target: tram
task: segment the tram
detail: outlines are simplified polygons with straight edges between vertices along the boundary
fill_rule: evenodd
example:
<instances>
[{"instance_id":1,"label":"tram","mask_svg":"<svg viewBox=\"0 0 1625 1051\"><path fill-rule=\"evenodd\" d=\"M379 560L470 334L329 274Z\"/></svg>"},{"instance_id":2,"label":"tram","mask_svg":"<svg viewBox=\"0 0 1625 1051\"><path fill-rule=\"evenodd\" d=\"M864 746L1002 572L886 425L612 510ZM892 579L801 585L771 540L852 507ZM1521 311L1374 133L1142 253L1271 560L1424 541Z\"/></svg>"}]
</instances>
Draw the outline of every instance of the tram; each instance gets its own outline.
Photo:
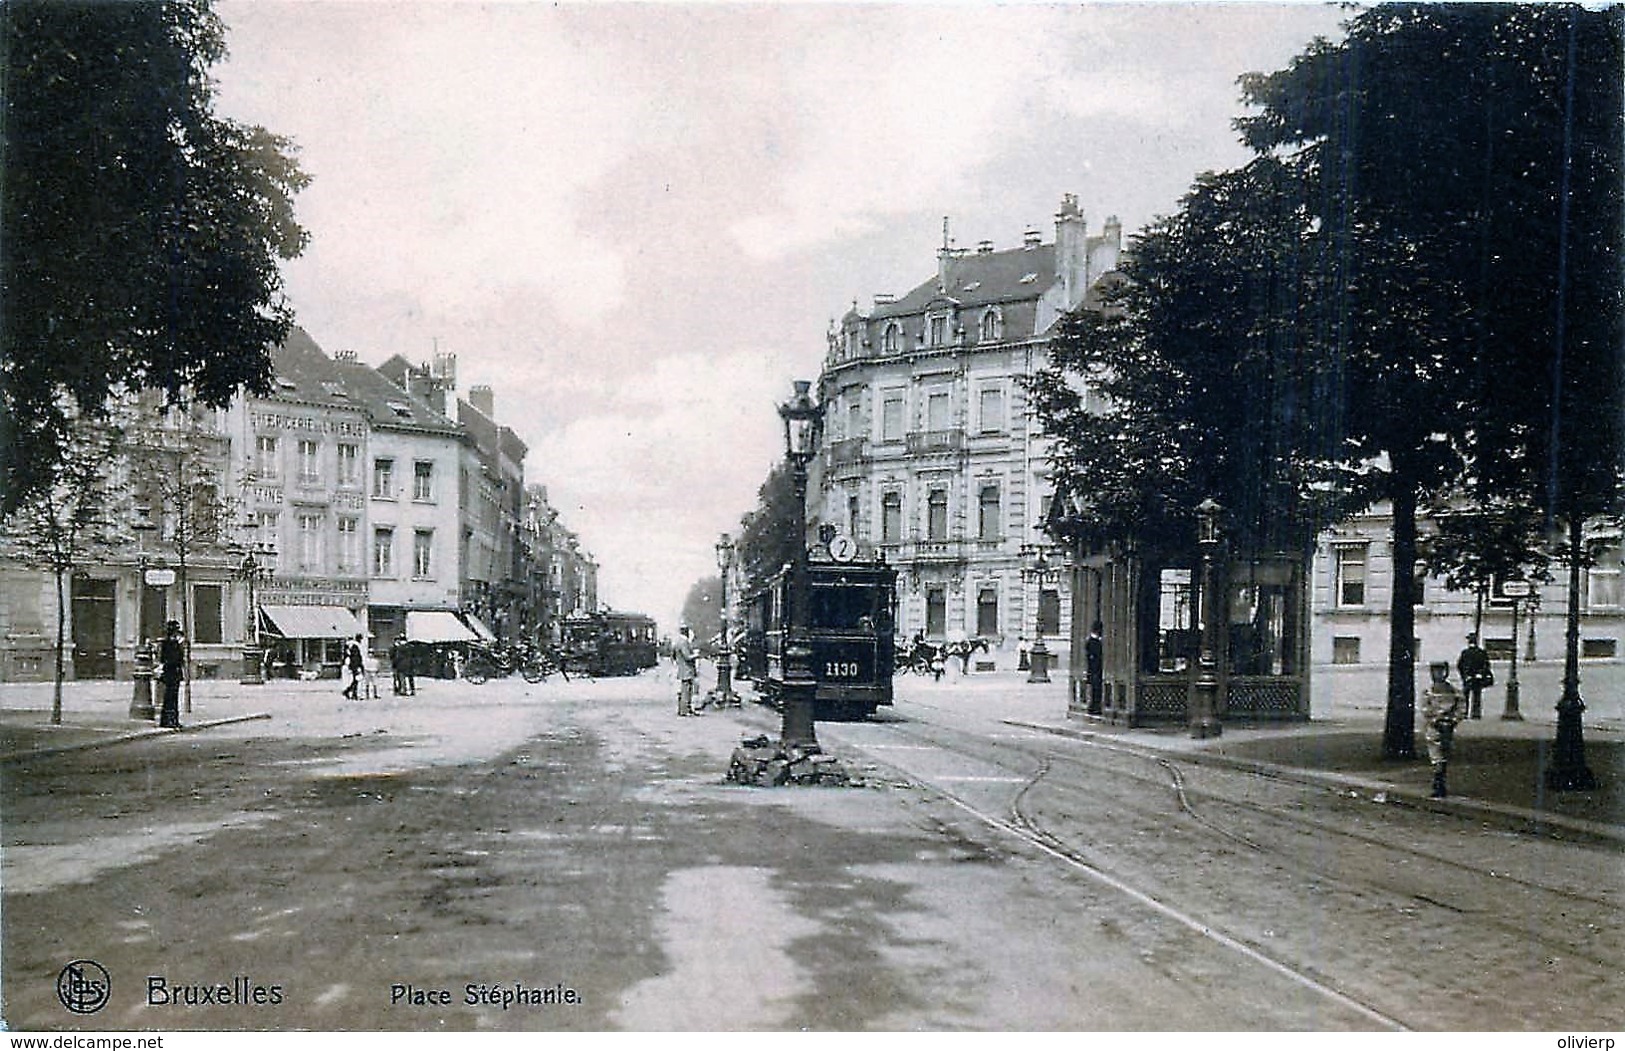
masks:
<instances>
[{"instance_id":1,"label":"tram","mask_svg":"<svg viewBox=\"0 0 1625 1051\"><path fill-rule=\"evenodd\" d=\"M567 617L562 624L561 646L564 669L571 674L583 674L595 677L634 675L655 665L659 659L655 620L645 614L606 610Z\"/></svg>"},{"instance_id":2,"label":"tram","mask_svg":"<svg viewBox=\"0 0 1625 1051\"><path fill-rule=\"evenodd\" d=\"M745 628L738 675L750 680L766 702L777 705L785 688L787 670L793 679L809 672L815 685L815 713L818 718L864 718L892 702L896 570L883 563L813 563L807 567L810 653L797 653L795 645L788 645L793 569L787 566L744 600Z\"/></svg>"}]
</instances>

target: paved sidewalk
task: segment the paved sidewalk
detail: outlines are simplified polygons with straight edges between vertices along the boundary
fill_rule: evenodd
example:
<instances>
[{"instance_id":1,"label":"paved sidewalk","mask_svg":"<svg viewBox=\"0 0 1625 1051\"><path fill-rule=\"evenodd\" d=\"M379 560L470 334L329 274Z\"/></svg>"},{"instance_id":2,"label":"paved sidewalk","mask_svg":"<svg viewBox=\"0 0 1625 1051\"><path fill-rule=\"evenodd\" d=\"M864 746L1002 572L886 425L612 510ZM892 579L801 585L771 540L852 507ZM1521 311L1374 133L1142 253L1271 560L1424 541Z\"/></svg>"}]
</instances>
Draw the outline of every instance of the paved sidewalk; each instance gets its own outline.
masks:
<instances>
[{"instance_id":1,"label":"paved sidewalk","mask_svg":"<svg viewBox=\"0 0 1625 1051\"><path fill-rule=\"evenodd\" d=\"M1484 698L1484 718L1464 721L1458 728L1449 775L1450 799L1431 800L1431 769L1426 760L1420 720L1416 730L1417 760L1394 761L1381 758L1385 680L1379 675L1326 672L1318 679L1310 722L1278 725L1227 724L1220 738L1194 740L1183 727L1135 728L1067 715L1064 671L1047 684L1030 684L1014 673L973 674L936 683L908 676L898 679L899 705L922 704L975 713L1013 723L1182 757L1189 762L1258 770L1384 799L1478 815L1489 820L1625 841L1625 729L1618 718L1625 668L1585 669L1591 681L1582 680L1582 697L1590 693L1584 728L1587 762L1600 784L1596 791L1553 793L1544 788L1544 775L1555 735L1556 675L1538 675L1522 692L1523 721L1501 720L1504 692L1498 685Z\"/></svg>"}]
</instances>

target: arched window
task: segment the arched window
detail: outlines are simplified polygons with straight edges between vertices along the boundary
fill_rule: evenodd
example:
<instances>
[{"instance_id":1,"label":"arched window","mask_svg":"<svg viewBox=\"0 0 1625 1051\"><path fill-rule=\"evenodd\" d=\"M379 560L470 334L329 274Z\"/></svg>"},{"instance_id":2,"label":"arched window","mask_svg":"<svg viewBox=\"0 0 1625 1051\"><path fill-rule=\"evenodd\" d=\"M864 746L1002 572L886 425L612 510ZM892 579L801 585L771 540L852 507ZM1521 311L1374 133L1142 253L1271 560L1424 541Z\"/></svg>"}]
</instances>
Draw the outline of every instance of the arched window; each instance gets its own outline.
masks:
<instances>
[{"instance_id":1,"label":"arched window","mask_svg":"<svg viewBox=\"0 0 1625 1051\"><path fill-rule=\"evenodd\" d=\"M996 308L991 308L982 315L979 332L979 342L993 342L1002 339L1002 318Z\"/></svg>"},{"instance_id":2,"label":"arched window","mask_svg":"<svg viewBox=\"0 0 1625 1051\"><path fill-rule=\"evenodd\" d=\"M895 323L891 323L885 328L883 339L883 351L888 354L895 354L899 351L900 331L899 326Z\"/></svg>"}]
</instances>

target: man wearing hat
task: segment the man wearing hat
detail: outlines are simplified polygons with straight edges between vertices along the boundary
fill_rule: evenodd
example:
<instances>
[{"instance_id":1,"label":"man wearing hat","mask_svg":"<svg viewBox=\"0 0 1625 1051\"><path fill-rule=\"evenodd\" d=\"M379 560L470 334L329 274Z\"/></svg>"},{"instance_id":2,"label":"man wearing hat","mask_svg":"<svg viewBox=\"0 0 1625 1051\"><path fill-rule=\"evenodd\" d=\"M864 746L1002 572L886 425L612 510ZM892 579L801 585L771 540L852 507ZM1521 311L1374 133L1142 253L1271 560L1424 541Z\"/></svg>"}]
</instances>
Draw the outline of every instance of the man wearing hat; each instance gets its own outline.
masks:
<instances>
[{"instance_id":1,"label":"man wearing hat","mask_svg":"<svg viewBox=\"0 0 1625 1051\"><path fill-rule=\"evenodd\" d=\"M697 677L697 653L691 637L691 630L686 623L679 627L679 635L672 645L672 653L679 681L679 687L677 711L678 716L692 716L696 714L692 707L692 701L695 681Z\"/></svg>"},{"instance_id":2,"label":"man wearing hat","mask_svg":"<svg viewBox=\"0 0 1625 1051\"><path fill-rule=\"evenodd\" d=\"M359 699L359 690L364 670L364 657L362 649L362 635L358 633L348 645L345 652L346 664L351 676L351 681L342 692L342 696L348 699Z\"/></svg>"},{"instance_id":3,"label":"man wearing hat","mask_svg":"<svg viewBox=\"0 0 1625 1051\"><path fill-rule=\"evenodd\" d=\"M180 729L179 712L179 694L185 659L185 652L178 621L170 620L165 625L165 636L159 645L160 679L163 690L159 727Z\"/></svg>"}]
</instances>

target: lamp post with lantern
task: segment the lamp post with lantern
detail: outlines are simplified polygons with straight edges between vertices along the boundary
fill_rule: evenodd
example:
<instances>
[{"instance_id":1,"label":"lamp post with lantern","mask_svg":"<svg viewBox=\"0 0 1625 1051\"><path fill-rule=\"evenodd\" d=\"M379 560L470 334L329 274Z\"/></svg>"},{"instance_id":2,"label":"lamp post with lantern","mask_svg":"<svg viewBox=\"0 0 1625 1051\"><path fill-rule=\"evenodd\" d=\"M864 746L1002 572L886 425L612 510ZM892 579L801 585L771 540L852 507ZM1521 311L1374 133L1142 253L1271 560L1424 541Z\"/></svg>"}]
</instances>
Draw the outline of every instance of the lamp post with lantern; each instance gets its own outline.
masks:
<instances>
[{"instance_id":1,"label":"lamp post with lantern","mask_svg":"<svg viewBox=\"0 0 1625 1051\"><path fill-rule=\"evenodd\" d=\"M272 567L262 558L270 553L270 548L258 542L251 542L238 568L238 573L247 584L247 607L245 623L242 672L239 680L241 684L264 685L263 650L260 636L256 589L258 584L271 576Z\"/></svg>"},{"instance_id":2,"label":"lamp post with lantern","mask_svg":"<svg viewBox=\"0 0 1625 1051\"><path fill-rule=\"evenodd\" d=\"M1214 566L1220 547L1219 519L1223 508L1209 497L1196 508L1198 516L1198 545L1201 561L1198 601L1201 623L1200 646L1197 671L1192 690L1189 717L1189 734L1196 739L1222 735L1222 726L1216 715L1219 684L1217 669L1217 636L1220 612L1216 594Z\"/></svg>"},{"instance_id":3,"label":"lamp post with lantern","mask_svg":"<svg viewBox=\"0 0 1625 1051\"><path fill-rule=\"evenodd\" d=\"M1519 721L1523 719L1520 709L1520 687L1518 679L1518 648L1519 618L1521 606L1532 595L1532 585L1526 580L1507 580L1502 583L1501 592L1512 601L1512 640L1509 672L1506 688L1505 706L1501 718L1507 721Z\"/></svg>"},{"instance_id":4,"label":"lamp post with lantern","mask_svg":"<svg viewBox=\"0 0 1625 1051\"><path fill-rule=\"evenodd\" d=\"M788 624L783 644L784 693L781 744L784 749L817 750L817 740L814 726L815 684L810 635L810 603L807 548L805 532L808 467L816 452L823 407L813 401L809 393L811 381L797 380L792 399L777 408L784 425L785 453L792 470L794 519L794 541Z\"/></svg>"},{"instance_id":5,"label":"lamp post with lantern","mask_svg":"<svg viewBox=\"0 0 1625 1051\"><path fill-rule=\"evenodd\" d=\"M720 648L717 659L717 684L710 699L716 707L740 707L742 702L731 686L732 657L728 591L728 579L733 563L735 548L733 540L727 533L722 533L716 543L715 548L720 576Z\"/></svg>"},{"instance_id":6,"label":"lamp post with lantern","mask_svg":"<svg viewBox=\"0 0 1625 1051\"><path fill-rule=\"evenodd\" d=\"M136 507L136 520L131 527L137 538L137 582L132 681L132 697L128 712L129 718L150 721L156 720L157 712L153 697L153 680L155 676L152 650L147 644L144 621L146 609L146 578L148 573L147 536L156 530L149 506Z\"/></svg>"}]
</instances>

